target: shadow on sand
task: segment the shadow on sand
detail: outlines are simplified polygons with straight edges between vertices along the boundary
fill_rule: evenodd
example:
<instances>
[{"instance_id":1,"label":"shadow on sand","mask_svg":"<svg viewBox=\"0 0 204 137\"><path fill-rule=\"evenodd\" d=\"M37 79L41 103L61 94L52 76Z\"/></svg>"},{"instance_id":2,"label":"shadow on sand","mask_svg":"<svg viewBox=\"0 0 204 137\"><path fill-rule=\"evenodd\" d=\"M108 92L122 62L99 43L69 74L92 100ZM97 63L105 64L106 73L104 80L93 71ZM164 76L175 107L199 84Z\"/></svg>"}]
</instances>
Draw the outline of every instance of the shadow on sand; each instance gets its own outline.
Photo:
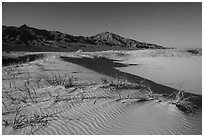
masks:
<instances>
[{"instance_id":1,"label":"shadow on sand","mask_svg":"<svg viewBox=\"0 0 204 137\"><path fill-rule=\"evenodd\" d=\"M121 77L128 80L130 82L135 83L139 83L142 81L143 81L149 86L153 93L158 94L163 94L164 96L168 96L172 94L176 95L179 91L176 89L159 84L147 79L131 74L120 71L114 68L117 67L126 67L132 65L138 65L136 64L126 64L118 63L117 60L108 59L103 57L98 57L94 56L94 58L82 57L83 58L67 57L61 57L62 60L69 62L80 65L84 67L95 71L102 74L110 76L114 78L118 78ZM186 92L184 92L184 98L186 98L190 96L196 96L197 99L193 101L193 100L191 101L195 104L200 107L202 107L202 96L200 95L195 94ZM172 98L175 98L175 96L172 96Z\"/></svg>"}]
</instances>

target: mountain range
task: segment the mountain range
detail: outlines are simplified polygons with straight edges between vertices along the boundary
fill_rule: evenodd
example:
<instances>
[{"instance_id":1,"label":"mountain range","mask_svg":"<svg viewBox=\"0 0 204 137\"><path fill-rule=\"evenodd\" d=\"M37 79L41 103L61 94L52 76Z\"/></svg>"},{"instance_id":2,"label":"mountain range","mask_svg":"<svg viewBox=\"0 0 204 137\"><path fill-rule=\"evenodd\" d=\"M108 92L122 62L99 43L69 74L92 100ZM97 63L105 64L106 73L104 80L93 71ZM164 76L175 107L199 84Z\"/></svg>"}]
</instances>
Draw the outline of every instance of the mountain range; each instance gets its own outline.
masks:
<instances>
[{"instance_id":1,"label":"mountain range","mask_svg":"<svg viewBox=\"0 0 204 137\"><path fill-rule=\"evenodd\" d=\"M30 27L24 24L25 25L19 26L21 27L9 26L2 26L2 50L5 51L42 51L40 52L47 51L75 51L79 50L86 51L98 51L102 50L121 49L165 49L165 47L157 45L158 44L152 44L144 42L137 41L132 39L125 38L113 33L109 32L103 32L89 37L79 36L75 36L68 34L62 33L58 31L47 31L47 30Z\"/></svg>"}]
</instances>

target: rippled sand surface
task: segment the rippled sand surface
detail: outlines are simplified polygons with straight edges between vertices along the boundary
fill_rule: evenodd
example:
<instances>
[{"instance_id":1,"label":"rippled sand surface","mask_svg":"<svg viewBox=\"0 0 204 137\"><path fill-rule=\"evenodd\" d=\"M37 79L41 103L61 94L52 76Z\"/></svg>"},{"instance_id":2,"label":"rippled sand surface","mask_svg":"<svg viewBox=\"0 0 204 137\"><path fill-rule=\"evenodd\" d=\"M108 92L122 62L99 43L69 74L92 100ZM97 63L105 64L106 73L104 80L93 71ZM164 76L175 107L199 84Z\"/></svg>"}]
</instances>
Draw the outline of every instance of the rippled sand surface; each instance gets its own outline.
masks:
<instances>
[{"instance_id":1,"label":"rippled sand surface","mask_svg":"<svg viewBox=\"0 0 204 137\"><path fill-rule=\"evenodd\" d=\"M146 103L138 104L135 103L131 105L129 103L125 104L114 104L104 103L103 106L99 106L81 114L80 120L67 122L65 119L56 121L51 123L51 125L44 130L38 132L37 134L105 134L114 135L118 134L131 135L136 135L145 134L149 135L153 134L154 135L158 134L169 135L169 134L176 135L182 134L183 135L191 135L202 134L201 115L191 116L187 116L181 113L178 109L173 106L167 103L163 103L147 102ZM69 114L64 115L68 116Z\"/></svg>"},{"instance_id":2,"label":"rippled sand surface","mask_svg":"<svg viewBox=\"0 0 204 137\"><path fill-rule=\"evenodd\" d=\"M143 104L138 104L136 105L131 109L123 116L120 119L117 123L120 123L121 127L123 127L125 130L127 134L166 134L164 135L171 134L198 134L202 134L202 124L201 120L202 115L201 114L194 116L187 116L185 115L174 106L170 104L167 102L157 103L153 101L154 102L147 102Z\"/></svg>"},{"instance_id":3,"label":"rippled sand surface","mask_svg":"<svg viewBox=\"0 0 204 137\"><path fill-rule=\"evenodd\" d=\"M46 72L68 73L73 75L77 80L76 82L78 86L65 89L63 86L46 86L37 90L37 98L40 102L25 106L22 107L22 113L28 116L35 114L52 116L54 117L49 117L44 125L39 124L35 121L32 126L30 125L23 126L18 129L14 129L12 125L2 126L2 130L3 134L26 134L49 135L103 135L139 135L143 134L150 135L167 135L171 134L176 135L182 134L183 135L202 135L202 112L198 112L194 115L190 114L186 114L180 110L168 100L162 100L161 102L157 100L143 101L139 101L139 97L144 96L144 93L140 93L141 89L132 89L116 90L109 87L105 84L101 82L101 78L106 78L107 80L111 80L111 78L76 64L62 61L58 58L60 54L55 53L54 55L50 55L48 59L25 64L19 67L20 72L28 72L35 76L37 73ZM2 117L3 120L12 120L15 116L15 112L13 112L14 105L6 107L2 106L4 115ZM116 57L116 56L111 53L106 52L102 53L87 53L82 56L88 57L92 54L97 54ZM122 57L124 61L133 63L128 56ZM16 78L22 78L26 74L22 73ZM5 103L10 103L9 101L4 99ZM6 73L3 73L5 78L7 77ZM4 84L8 82L8 81L4 79ZM119 97L118 91L121 93ZM63 55L69 55L68 53Z\"/></svg>"}]
</instances>

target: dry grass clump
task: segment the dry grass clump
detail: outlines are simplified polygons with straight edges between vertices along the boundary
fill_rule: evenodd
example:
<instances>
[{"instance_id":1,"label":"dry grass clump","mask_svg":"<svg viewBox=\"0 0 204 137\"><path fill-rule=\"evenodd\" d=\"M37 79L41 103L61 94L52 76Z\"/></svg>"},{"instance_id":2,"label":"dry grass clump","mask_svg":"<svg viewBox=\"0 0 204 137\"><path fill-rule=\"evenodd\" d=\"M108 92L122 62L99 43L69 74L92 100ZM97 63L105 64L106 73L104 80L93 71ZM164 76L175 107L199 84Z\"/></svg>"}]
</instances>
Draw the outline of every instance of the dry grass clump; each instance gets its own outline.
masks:
<instances>
[{"instance_id":1,"label":"dry grass clump","mask_svg":"<svg viewBox=\"0 0 204 137\"><path fill-rule=\"evenodd\" d=\"M187 114L195 114L197 110L197 106L195 106L192 102L185 100L183 100L178 102L177 101L176 105L180 110Z\"/></svg>"},{"instance_id":2,"label":"dry grass clump","mask_svg":"<svg viewBox=\"0 0 204 137\"><path fill-rule=\"evenodd\" d=\"M174 98L175 102L176 103L172 103L174 104L182 111L186 113L187 114L195 114L197 107L192 101L192 99L195 100L193 99L198 100L193 96L185 97L184 93L185 95L184 91L181 90L183 85L185 81L184 79L180 85L179 84L180 88L177 93L174 94L175 100Z\"/></svg>"},{"instance_id":3,"label":"dry grass clump","mask_svg":"<svg viewBox=\"0 0 204 137\"><path fill-rule=\"evenodd\" d=\"M13 81L9 81L5 82L5 86L3 83L2 88L2 96L3 100L2 101L5 108L9 107L9 105L14 104L19 104L24 103L22 104L38 103L39 97L36 95L38 94L37 91L38 89L46 86L47 85L56 86L60 85L66 87L64 88L69 88L74 86L74 82L75 78L70 76L66 74L62 75L58 74L53 74L47 75L49 74L45 74L41 75L36 76L38 77L33 77L30 75L27 76L29 77L25 77L24 80Z\"/></svg>"},{"instance_id":4,"label":"dry grass clump","mask_svg":"<svg viewBox=\"0 0 204 137\"><path fill-rule=\"evenodd\" d=\"M111 81L110 84L110 86L114 87L116 89L129 89L131 87L131 83L128 82L127 79L120 77L116 79Z\"/></svg>"},{"instance_id":5,"label":"dry grass clump","mask_svg":"<svg viewBox=\"0 0 204 137\"><path fill-rule=\"evenodd\" d=\"M117 94L118 96L119 97L115 100L118 101L126 99L139 99L139 101L145 101L152 100L153 98L153 93L150 87L147 82L143 80L139 83L133 83L129 82L126 78L122 77L118 77L120 78L116 78L112 80L110 80L110 81L104 78L101 79L101 80L105 86L102 87L105 88L109 88L113 91L112 92ZM130 93L126 91L126 90L130 91Z\"/></svg>"},{"instance_id":6,"label":"dry grass clump","mask_svg":"<svg viewBox=\"0 0 204 137\"><path fill-rule=\"evenodd\" d=\"M66 87L64 88L69 88L74 86L74 82L75 78L72 76L70 76L67 74L62 75L58 74L52 74L50 75L46 74L48 75L43 75L43 79L44 79L46 83L52 86L55 86L60 85Z\"/></svg>"},{"instance_id":7,"label":"dry grass clump","mask_svg":"<svg viewBox=\"0 0 204 137\"><path fill-rule=\"evenodd\" d=\"M140 85L133 83L129 82L126 78L120 77L118 78L116 78L110 81L109 81L106 79L102 79L102 81L104 84L108 84L111 88L112 87L117 90L128 89L140 89L141 88Z\"/></svg>"},{"instance_id":8,"label":"dry grass clump","mask_svg":"<svg viewBox=\"0 0 204 137\"><path fill-rule=\"evenodd\" d=\"M176 96L175 101L176 102L172 104L175 104L179 109L187 114L194 114L199 110L199 106L196 105L196 102L200 101L198 100L200 99L195 96L192 96L192 95L188 97L185 97L184 93L185 94L183 91L179 91Z\"/></svg>"},{"instance_id":9,"label":"dry grass clump","mask_svg":"<svg viewBox=\"0 0 204 137\"><path fill-rule=\"evenodd\" d=\"M41 90L39 90L39 89L47 87L49 85L58 87L56 86L60 85L66 88L73 87L74 85L74 77L70 77L69 75L65 74L66 75L54 74L43 74L36 76L31 76L29 73L28 75L24 75L23 79L17 79L11 80L9 79L5 80L3 85L2 86L2 99L3 109L2 107L3 113L2 111L3 118L2 123L5 127L7 126L12 127L13 130L26 128L26 132L27 131L31 132L27 134L32 134L40 128L47 125L50 119L51 121L54 116L55 115L51 115L44 113L42 113L41 110L42 108L38 105L45 101L49 101L53 100L55 102L61 101L66 99L66 101L70 99L65 96L67 98L58 98L59 95L56 95L54 99L46 96L48 95L41 94ZM27 113L26 108L32 106L34 106L41 111L40 112L39 114L31 114ZM9 72L10 75L11 74L13 72Z\"/></svg>"},{"instance_id":10,"label":"dry grass clump","mask_svg":"<svg viewBox=\"0 0 204 137\"><path fill-rule=\"evenodd\" d=\"M2 86L2 98L4 103L4 100L8 101L11 103L7 105L14 104L22 104L20 103L26 104L31 102L33 103L37 103L36 96L36 90L33 86L33 85L28 84L29 82L25 81L27 82L25 82L20 86L16 86L18 85L14 83L16 82L10 83L8 84L11 86L7 87L6 88L3 84ZM5 102L4 104L6 104Z\"/></svg>"},{"instance_id":11,"label":"dry grass clump","mask_svg":"<svg viewBox=\"0 0 204 137\"><path fill-rule=\"evenodd\" d=\"M9 126L13 128L14 130L18 129L27 128L30 133L27 134L34 134L34 132L43 127L47 125L50 120L55 117L54 115L50 115L46 114L43 113L39 115L40 114L32 114L28 115L22 112L23 108L20 106L19 105L16 109L14 117L14 119L10 120L3 120L2 123L5 127Z\"/></svg>"}]
</instances>

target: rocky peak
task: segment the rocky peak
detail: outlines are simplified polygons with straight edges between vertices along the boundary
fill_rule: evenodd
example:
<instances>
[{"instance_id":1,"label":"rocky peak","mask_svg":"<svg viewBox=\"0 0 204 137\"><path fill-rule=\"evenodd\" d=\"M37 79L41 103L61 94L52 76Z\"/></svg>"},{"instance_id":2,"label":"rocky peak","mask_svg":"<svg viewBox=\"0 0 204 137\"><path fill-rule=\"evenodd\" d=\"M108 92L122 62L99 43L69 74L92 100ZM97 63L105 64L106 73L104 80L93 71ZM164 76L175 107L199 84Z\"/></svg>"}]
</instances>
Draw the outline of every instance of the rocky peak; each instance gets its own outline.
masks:
<instances>
[{"instance_id":1,"label":"rocky peak","mask_svg":"<svg viewBox=\"0 0 204 137\"><path fill-rule=\"evenodd\" d=\"M91 36L91 38L95 40L106 41L111 41L115 39L117 37L121 37L113 33L106 31L107 32L103 32L95 35L96 36Z\"/></svg>"},{"instance_id":2,"label":"rocky peak","mask_svg":"<svg viewBox=\"0 0 204 137\"><path fill-rule=\"evenodd\" d=\"M25 24L24 23L21 27L20 25L20 28L28 28L30 27Z\"/></svg>"}]
</instances>

